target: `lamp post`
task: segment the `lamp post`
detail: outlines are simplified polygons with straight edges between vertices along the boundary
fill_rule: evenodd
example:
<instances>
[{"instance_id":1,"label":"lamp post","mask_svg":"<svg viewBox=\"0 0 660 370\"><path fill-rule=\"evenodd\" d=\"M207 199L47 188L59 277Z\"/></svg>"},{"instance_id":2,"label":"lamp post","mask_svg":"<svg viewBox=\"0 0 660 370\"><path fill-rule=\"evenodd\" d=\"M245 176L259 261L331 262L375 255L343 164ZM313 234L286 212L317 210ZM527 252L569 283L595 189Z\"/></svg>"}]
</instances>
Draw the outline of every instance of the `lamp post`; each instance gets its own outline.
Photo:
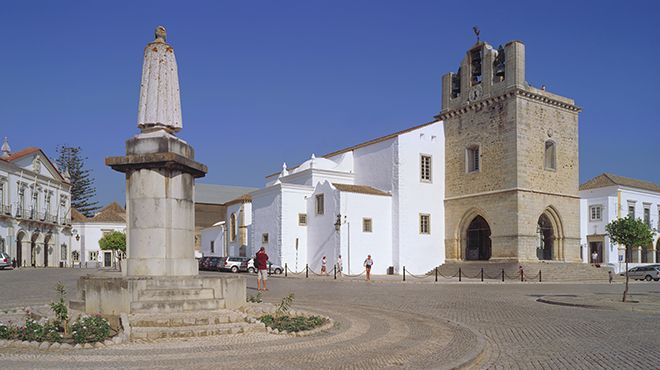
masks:
<instances>
[{"instance_id":1,"label":"lamp post","mask_svg":"<svg viewBox=\"0 0 660 370\"><path fill-rule=\"evenodd\" d=\"M335 227L336 232L340 233L341 226L343 223L347 224L347 260L348 274L352 273L350 269L351 265L350 258L351 254L350 245L351 240L350 235L350 223L347 219L347 216L344 216L344 219L342 223L342 218L341 214L337 214L336 221L334 225ZM341 239L341 233L340 235L340 241Z\"/></svg>"}]
</instances>

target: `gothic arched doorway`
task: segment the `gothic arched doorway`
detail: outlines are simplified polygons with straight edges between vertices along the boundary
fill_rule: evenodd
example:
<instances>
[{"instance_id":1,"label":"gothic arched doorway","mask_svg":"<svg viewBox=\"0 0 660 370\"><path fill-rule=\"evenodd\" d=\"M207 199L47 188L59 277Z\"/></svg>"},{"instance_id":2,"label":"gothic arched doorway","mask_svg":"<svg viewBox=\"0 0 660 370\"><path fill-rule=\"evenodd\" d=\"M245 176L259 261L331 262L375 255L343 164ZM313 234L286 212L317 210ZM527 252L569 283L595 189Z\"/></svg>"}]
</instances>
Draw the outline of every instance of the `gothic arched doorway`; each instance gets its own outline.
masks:
<instances>
[{"instance_id":1,"label":"gothic arched doorway","mask_svg":"<svg viewBox=\"0 0 660 370\"><path fill-rule=\"evenodd\" d=\"M23 266L22 255L22 247L23 239L25 235L24 232L20 232L17 234L16 243L16 263L17 267L19 267Z\"/></svg>"},{"instance_id":2,"label":"gothic arched doorway","mask_svg":"<svg viewBox=\"0 0 660 370\"><path fill-rule=\"evenodd\" d=\"M468 260L488 260L491 256L491 241L490 237L491 233L489 225L484 218L480 216L476 216L470 224L467 230L467 235L466 242L467 240L465 259Z\"/></svg>"},{"instance_id":3,"label":"gothic arched doorway","mask_svg":"<svg viewBox=\"0 0 660 370\"><path fill-rule=\"evenodd\" d=\"M537 258L540 260L553 260L553 251L555 235L551 222L547 215L545 213L540 216L537 225L537 230L539 237L539 245L537 249Z\"/></svg>"}]
</instances>

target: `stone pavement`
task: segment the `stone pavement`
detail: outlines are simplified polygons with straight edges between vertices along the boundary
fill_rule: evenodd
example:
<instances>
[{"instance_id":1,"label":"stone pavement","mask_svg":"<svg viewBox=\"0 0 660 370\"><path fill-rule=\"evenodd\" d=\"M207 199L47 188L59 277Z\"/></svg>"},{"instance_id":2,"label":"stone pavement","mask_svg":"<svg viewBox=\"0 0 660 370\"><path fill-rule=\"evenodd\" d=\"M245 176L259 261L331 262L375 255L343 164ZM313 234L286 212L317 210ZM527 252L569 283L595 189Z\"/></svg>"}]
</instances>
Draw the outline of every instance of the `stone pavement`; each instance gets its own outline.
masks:
<instances>
[{"instance_id":1,"label":"stone pavement","mask_svg":"<svg viewBox=\"0 0 660 370\"><path fill-rule=\"evenodd\" d=\"M539 298L553 299L618 296L624 287L620 284L480 283L414 283L380 280L376 283L335 281L316 279L289 279L274 277L269 280L270 291L263 294L266 301L276 303L290 291L296 294L294 307L318 312L333 317L339 324L328 332L304 338L294 338L269 334L254 334L134 343L93 350L43 352L36 350L0 348L0 362L3 368L287 368L449 368L463 364L473 368L520 369L593 369L656 368L660 362L660 323L655 313L556 305L537 302ZM0 272L0 294L3 306L19 306L23 300L22 289L28 289L30 302L46 303L53 296L51 286L58 280L74 283L79 273L71 270L39 269L33 270ZM631 283L632 295L643 304L641 297L660 297L660 282ZM255 294L255 278L249 275L249 294Z\"/></svg>"}]
</instances>

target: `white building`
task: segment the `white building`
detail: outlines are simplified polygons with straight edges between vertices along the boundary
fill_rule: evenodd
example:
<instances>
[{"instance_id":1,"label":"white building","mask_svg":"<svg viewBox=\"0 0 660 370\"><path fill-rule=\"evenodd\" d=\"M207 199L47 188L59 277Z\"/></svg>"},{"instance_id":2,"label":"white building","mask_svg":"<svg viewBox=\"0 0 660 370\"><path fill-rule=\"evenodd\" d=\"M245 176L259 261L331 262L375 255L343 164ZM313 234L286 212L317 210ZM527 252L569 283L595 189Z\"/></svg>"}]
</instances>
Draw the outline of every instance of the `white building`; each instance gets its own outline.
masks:
<instances>
[{"instance_id":1,"label":"white building","mask_svg":"<svg viewBox=\"0 0 660 370\"><path fill-rule=\"evenodd\" d=\"M625 247L614 244L606 234L605 227L611 221L621 217L632 216L642 220L654 230L654 242L650 245L629 249L628 261L633 263L630 267L640 264L660 263L660 197L660 185L648 182L604 173L590 180L580 186L581 210L581 241L583 248L582 254L584 262L591 262L591 253L596 252L598 256L597 261L614 267L617 272L625 270Z\"/></svg>"},{"instance_id":2,"label":"white building","mask_svg":"<svg viewBox=\"0 0 660 370\"><path fill-rule=\"evenodd\" d=\"M322 256L327 256L329 266L333 266L341 253L345 273L356 274L363 271L363 261L369 253L375 261L373 273L384 274L391 268L397 274L404 267L414 273L424 273L444 262L444 134L441 122L434 121L344 149L319 157L314 156L297 167L289 169L284 165L282 171L268 176L265 187L228 203L226 221L228 238L226 251L231 255L252 255L263 245L274 263L285 265L293 271L303 271L306 264L315 271L319 272ZM216 251L218 243L222 243L223 226L219 224L202 232L203 250L210 250L211 240Z\"/></svg>"},{"instance_id":3,"label":"white building","mask_svg":"<svg viewBox=\"0 0 660 370\"><path fill-rule=\"evenodd\" d=\"M70 222L70 184L68 178L61 174L41 149L32 147L12 153L6 137L2 146L0 158L0 251L6 251L21 266L45 267L50 266L66 266L70 264L71 229Z\"/></svg>"},{"instance_id":4,"label":"white building","mask_svg":"<svg viewBox=\"0 0 660 370\"><path fill-rule=\"evenodd\" d=\"M75 210L72 211L72 232L73 236L72 243L72 264L90 267L114 267L119 256L110 251L102 251L99 244L99 240L104 236L114 231L126 233L126 211L119 205L113 202L99 211L94 217L88 218Z\"/></svg>"}]
</instances>

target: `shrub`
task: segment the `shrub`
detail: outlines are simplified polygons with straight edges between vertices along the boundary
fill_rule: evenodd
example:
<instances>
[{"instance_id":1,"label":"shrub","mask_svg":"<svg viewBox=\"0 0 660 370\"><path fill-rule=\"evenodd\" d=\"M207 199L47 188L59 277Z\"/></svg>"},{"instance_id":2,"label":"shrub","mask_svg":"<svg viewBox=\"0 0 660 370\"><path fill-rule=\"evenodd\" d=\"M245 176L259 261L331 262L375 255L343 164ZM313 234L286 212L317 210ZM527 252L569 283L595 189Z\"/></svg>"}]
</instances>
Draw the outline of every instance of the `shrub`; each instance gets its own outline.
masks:
<instances>
[{"instance_id":1,"label":"shrub","mask_svg":"<svg viewBox=\"0 0 660 370\"><path fill-rule=\"evenodd\" d=\"M42 324L36 321L31 319L27 319L24 327L18 328L18 339L25 341L42 341L44 336L44 328Z\"/></svg>"},{"instance_id":2,"label":"shrub","mask_svg":"<svg viewBox=\"0 0 660 370\"><path fill-rule=\"evenodd\" d=\"M251 294L248 298L247 296L247 302L256 303L261 303L262 301L262 296L261 292L258 292L257 294L253 296Z\"/></svg>"},{"instance_id":3,"label":"shrub","mask_svg":"<svg viewBox=\"0 0 660 370\"><path fill-rule=\"evenodd\" d=\"M54 323L57 326L63 329L66 334L68 323L68 308L65 301L66 291L64 286L60 281L56 286L56 291L58 292L59 300L50 304L51 309L55 314L56 317Z\"/></svg>"},{"instance_id":4,"label":"shrub","mask_svg":"<svg viewBox=\"0 0 660 370\"><path fill-rule=\"evenodd\" d=\"M317 316L300 316L278 315L272 315L268 314L260 317L259 320L267 326L280 331L295 332L314 329L315 328L324 325L328 320L325 318Z\"/></svg>"},{"instance_id":5,"label":"shrub","mask_svg":"<svg viewBox=\"0 0 660 370\"><path fill-rule=\"evenodd\" d=\"M283 298L278 307L276 311L276 316L282 315L286 314L292 305L295 297L293 293L290 293L289 295Z\"/></svg>"},{"instance_id":6,"label":"shrub","mask_svg":"<svg viewBox=\"0 0 660 370\"><path fill-rule=\"evenodd\" d=\"M71 335L76 343L85 343L102 341L108 338L110 334L110 326L107 320L99 316L84 316L76 320L71 327Z\"/></svg>"},{"instance_id":7,"label":"shrub","mask_svg":"<svg viewBox=\"0 0 660 370\"><path fill-rule=\"evenodd\" d=\"M12 324L7 325L3 323L0 323L0 339L5 339L9 340L16 339L18 336L18 327Z\"/></svg>"}]
</instances>

